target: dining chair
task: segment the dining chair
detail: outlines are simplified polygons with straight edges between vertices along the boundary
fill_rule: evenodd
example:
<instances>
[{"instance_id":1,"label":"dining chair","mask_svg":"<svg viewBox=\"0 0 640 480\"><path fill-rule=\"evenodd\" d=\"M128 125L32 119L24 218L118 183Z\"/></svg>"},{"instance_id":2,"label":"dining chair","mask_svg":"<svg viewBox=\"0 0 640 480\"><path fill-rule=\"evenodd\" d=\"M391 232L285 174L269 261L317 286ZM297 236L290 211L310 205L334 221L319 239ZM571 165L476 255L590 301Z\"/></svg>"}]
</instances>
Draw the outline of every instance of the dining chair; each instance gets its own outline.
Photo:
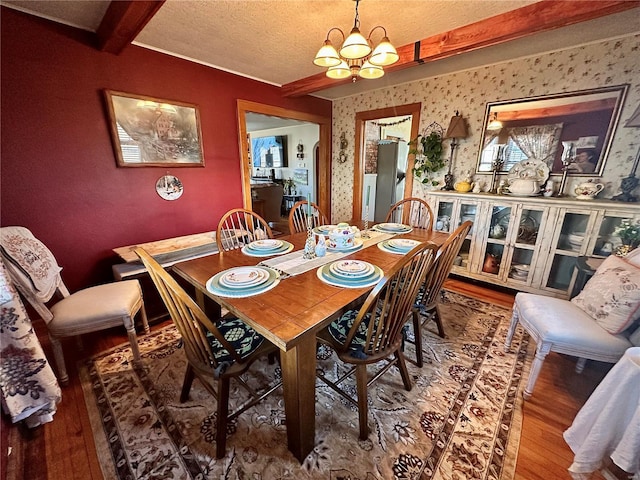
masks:
<instances>
[{"instance_id":1,"label":"dining chair","mask_svg":"<svg viewBox=\"0 0 640 480\"><path fill-rule=\"evenodd\" d=\"M405 224L413 227L422 228L429 230L433 230L433 213L430 207L426 201L422 199L414 197L410 197L401 200L390 207L386 217L385 222L392 222Z\"/></svg>"},{"instance_id":2,"label":"dining chair","mask_svg":"<svg viewBox=\"0 0 640 480\"><path fill-rule=\"evenodd\" d=\"M317 334L318 341L333 348L342 362L351 366L347 372L334 381L330 380L319 370L316 375L330 387L357 407L359 418L360 439L365 440L369 434L368 421L367 388L394 365L398 367L404 386L408 392L412 387L402 350L402 332L412 310L419 288L435 261L437 250L435 245L425 242L411 250L400 263L387 272L370 293L359 310L349 310L323 330ZM357 398L352 397L339 385L345 380L355 373ZM377 363L385 359L386 363L369 381L367 371L367 365Z\"/></svg>"},{"instance_id":3,"label":"dining chair","mask_svg":"<svg viewBox=\"0 0 640 480\"><path fill-rule=\"evenodd\" d=\"M450 272L455 258L458 254L464 241L473 225L472 221L466 221L459 226L439 248L437 258L434 266L428 273L418 293L416 307L413 312L413 320L414 342L407 338L404 340L415 344L416 358L416 366L423 367L422 347L422 329L426 323L432 320L436 323L439 337L446 337L439 310L439 304L442 294L442 287Z\"/></svg>"},{"instance_id":4,"label":"dining chair","mask_svg":"<svg viewBox=\"0 0 640 480\"><path fill-rule=\"evenodd\" d=\"M307 215L309 202L306 200L301 200L294 204L289 213L289 218L288 218L290 234L298 233L307 231ZM316 203L312 202L311 203L312 228L319 226L328 224L329 220Z\"/></svg>"},{"instance_id":5,"label":"dining chair","mask_svg":"<svg viewBox=\"0 0 640 480\"><path fill-rule=\"evenodd\" d=\"M230 210L224 214L219 223L216 232L216 241L219 249L223 252L238 249L251 242L251 241L268 238L273 238L273 234L271 229L267 222L260 216L253 211L240 208Z\"/></svg>"},{"instance_id":6,"label":"dining chair","mask_svg":"<svg viewBox=\"0 0 640 480\"><path fill-rule=\"evenodd\" d=\"M131 345L134 365L139 365L141 361L135 328L134 318L139 312L145 333L149 333L149 328L140 285L137 280L128 280L89 287L70 294L60 275L61 268L50 250L31 233L27 228L19 226L0 227L0 249L10 276L19 292L25 297L46 324L51 342L58 372L58 380L63 385L67 385L69 378L64 359L60 338L79 335L124 325ZM48 305L56 293L62 298L50 307Z\"/></svg>"},{"instance_id":7,"label":"dining chair","mask_svg":"<svg viewBox=\"0 0 640 480\"><path fill-rule=\"evenodd\" d=\"M227 427L228 423L272 393L281 386L281 382L267 387L259 392L251 388L241 377L259 357L275 352L279 349L238 318L225 316L214 323L168 272L147 252L139 246L134 251L144 264L170 313L172 319L183 340L185 354L188 361L179 402L187 401L194 378L198 378L209 393L217 399L216 436L216 457L221 458L225 455ZM233 412L229 413L230 382L232 378L248 391L250 398Z\"/></svg>"}]
</instances>

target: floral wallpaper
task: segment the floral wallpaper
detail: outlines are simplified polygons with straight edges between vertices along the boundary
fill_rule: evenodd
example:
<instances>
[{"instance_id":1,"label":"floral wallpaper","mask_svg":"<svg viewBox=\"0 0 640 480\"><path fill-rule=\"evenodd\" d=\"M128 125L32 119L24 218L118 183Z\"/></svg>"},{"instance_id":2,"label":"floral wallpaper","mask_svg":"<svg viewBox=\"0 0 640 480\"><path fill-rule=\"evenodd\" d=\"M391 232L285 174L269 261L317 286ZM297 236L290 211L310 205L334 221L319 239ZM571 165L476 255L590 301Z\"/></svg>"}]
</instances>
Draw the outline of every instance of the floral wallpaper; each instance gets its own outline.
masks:
<instances>
[{"instance_id":1,"label":"floral wallpaper","mask_svg":"<svg viewBox=\"0 0 640 480\"><path fill-rule=\"evenodd\" d=\"M453 174L458 179L466 173L475 171L486 104L491 102L625 84L630 86L621 112L620 123L616 129L603 176L598 180L606 186L600 197L609 198L619 193L620 179L629 175L633 161L640 147L640 128L624 128L624 124L640 103L640 35L636 34L569 49L547 53L420 80L335 100L333 104L332 221L350 220L352 216L355 116L356 112L418 102L422 102L420 132L435 120L446 129L450 118L457 109L467 121L470 136L460 141L453 164ZM349 160L342 164L337 161L339 138L344 131L349 142L347 153ZM425 198L430 188L414 181L413 196ZM566 191L584 181L586 177L569 177ZM491 174L477 174L474 179L490 182ZM445 147L448 152L448 140Z\"/></svg>"}]
</instances>

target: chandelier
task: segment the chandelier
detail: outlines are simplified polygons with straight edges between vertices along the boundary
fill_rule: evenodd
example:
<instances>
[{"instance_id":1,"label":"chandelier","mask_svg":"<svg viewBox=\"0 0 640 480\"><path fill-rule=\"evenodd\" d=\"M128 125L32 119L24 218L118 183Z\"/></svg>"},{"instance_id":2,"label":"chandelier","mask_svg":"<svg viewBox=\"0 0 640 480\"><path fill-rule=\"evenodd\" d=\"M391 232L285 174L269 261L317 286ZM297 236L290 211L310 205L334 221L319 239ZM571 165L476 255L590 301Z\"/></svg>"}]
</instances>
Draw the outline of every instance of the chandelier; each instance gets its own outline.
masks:
<instances>
[{"instance_id":1,"label":"chandelier","mask_svg":"<svg viewBox=\"0 0 640 480\"><path fill-rule=\"evenodd\" d=\"M334 27L329 30L323 45L316 55L313 63L321 67L327 67L326 76L333 79L343 79L351 76L354 82L359 77L367 79L381 78L384 74L383 66L388 66L398 61L399 56L395 48L388 39L386 29L379 25L371 30L367 39L360 33L359 26L358 4L360 0L356 0L354 25L349 35L346 39L344 33L340 28ZM338 53L328 37L334 31L338 31L342 36L343 43ZM379 28L385 33L376 47L372 48L371 34Z\"/></svg>"}]
</instances>

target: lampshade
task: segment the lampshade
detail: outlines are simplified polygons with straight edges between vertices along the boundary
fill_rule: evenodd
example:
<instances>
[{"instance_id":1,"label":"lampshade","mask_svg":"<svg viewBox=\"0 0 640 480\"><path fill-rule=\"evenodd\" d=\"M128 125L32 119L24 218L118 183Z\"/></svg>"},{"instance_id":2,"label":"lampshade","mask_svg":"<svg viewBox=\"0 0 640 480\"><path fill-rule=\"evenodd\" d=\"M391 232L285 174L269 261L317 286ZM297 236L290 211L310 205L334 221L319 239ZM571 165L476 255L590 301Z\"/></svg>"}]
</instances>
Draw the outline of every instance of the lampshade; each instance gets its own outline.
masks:
<instances>
[{"instance_id":1,"label":"lampshade","mask_svg":"<svg viewBox=\"0 0 640 480\"><path fill-rule=\"evenodd\" d=\"M347 78L352 75L348 64L343 60L339 64L335 66L329 67L326 73L326 76L333 79L342 79Z\"/></svg>"},{"instance_id":2,"label":"lampshade","mask_svg":"<svg viewBox=\"0 0 640 480\"><path fill-rule=\"evenodd\" d=\"M509 134L506 128L502 128L498 134L497 145L506 145L508 142L509 138Z\"/></svg>"},{"instance_id":3,"label":"lampshade","mask_svg":"<svg viewBox=\"0 0 640 480\"><path fill-rule=\"evenodd\" d=\"M342 62L335 48L329 39L327 39L319 50L313 62L315 65L323 67L331 67L339 65Z\"/></svg>"},{"instance_id":4,"label":"lampshade","mask_svg":"<svg viewBox=\"0 0 640 480\"><path fill-rule=\"evenodd\" d=\"M625 127L640 127L640 105L638 105L638 106L634 112L625 124Z\"/></svg>"},{"instance_id":5,"label":"lampshade","mask_svg":"<svg viewBox=\"0 0 640 480\"><path fill-rule=\"evenodd\" d=\"M387 36L385 36L376 47L370 57L369 61L372 65L383 66L387 66L392 64L399 60L399 56L395 48L390 42Z\"/></svg>"},{"instance_id":6,"label":"lampshade","mask_svg":"<svg viewBox=\"0 0 640 480\"><path fill-rule=\"evenodd\" d=\"M365 61L363 65L360 68L358 75L363 78L368 79L373 79L382 77L384 75L384 71L382 67L378 65L374 65L369 62L371 61Z\"/></svg>"},{"instance_id":7,"label":"lampshade","mask_svg":"<svg viewBox=\"0 0 640 480\"><path fill-rule=\"evenodd\" d=\"M370 54L372 49L357 27L354 27L344 42L340 50L340 55L347 59L357 59L362 58Z\"/></svg>"},{"instance_id":8,"label":"lampshade","mask_svg":"<svg viewBox=\"0 0 640 480\"><path fill-rule=\"evenodd\" d=\"M466 126L463 117L457 114L456 111L456 115L452 117L448 128L444 138L464 138L468 135Z\"/></svg>"}]
</instances>

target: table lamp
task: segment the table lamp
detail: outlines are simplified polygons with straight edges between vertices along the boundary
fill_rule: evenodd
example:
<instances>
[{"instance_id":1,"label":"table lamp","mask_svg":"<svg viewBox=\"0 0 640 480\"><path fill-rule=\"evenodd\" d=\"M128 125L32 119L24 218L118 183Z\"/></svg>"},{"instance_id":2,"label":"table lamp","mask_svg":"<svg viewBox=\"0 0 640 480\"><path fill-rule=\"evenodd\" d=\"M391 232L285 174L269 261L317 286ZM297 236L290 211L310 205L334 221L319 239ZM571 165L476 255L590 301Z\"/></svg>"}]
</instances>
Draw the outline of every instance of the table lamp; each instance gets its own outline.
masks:
<instances>
[{"instance_id":1,"label":"table lamp","mask_svg":"<svg viewBox=\"0 0 640 480\"><path fill-rule=\"evenodd\" d=\"M448 171L444 178L445 184L442 188L442 190L454 190L453 182L452 167L454 152L457 146L458 146L457 139L466 138L468 134L466 125L464 119L460 116L458 111L456 111L454 116L452 117L444 138L452 138L451 146L451 150L449 162Z\"/></svg>"}]
</instances>

